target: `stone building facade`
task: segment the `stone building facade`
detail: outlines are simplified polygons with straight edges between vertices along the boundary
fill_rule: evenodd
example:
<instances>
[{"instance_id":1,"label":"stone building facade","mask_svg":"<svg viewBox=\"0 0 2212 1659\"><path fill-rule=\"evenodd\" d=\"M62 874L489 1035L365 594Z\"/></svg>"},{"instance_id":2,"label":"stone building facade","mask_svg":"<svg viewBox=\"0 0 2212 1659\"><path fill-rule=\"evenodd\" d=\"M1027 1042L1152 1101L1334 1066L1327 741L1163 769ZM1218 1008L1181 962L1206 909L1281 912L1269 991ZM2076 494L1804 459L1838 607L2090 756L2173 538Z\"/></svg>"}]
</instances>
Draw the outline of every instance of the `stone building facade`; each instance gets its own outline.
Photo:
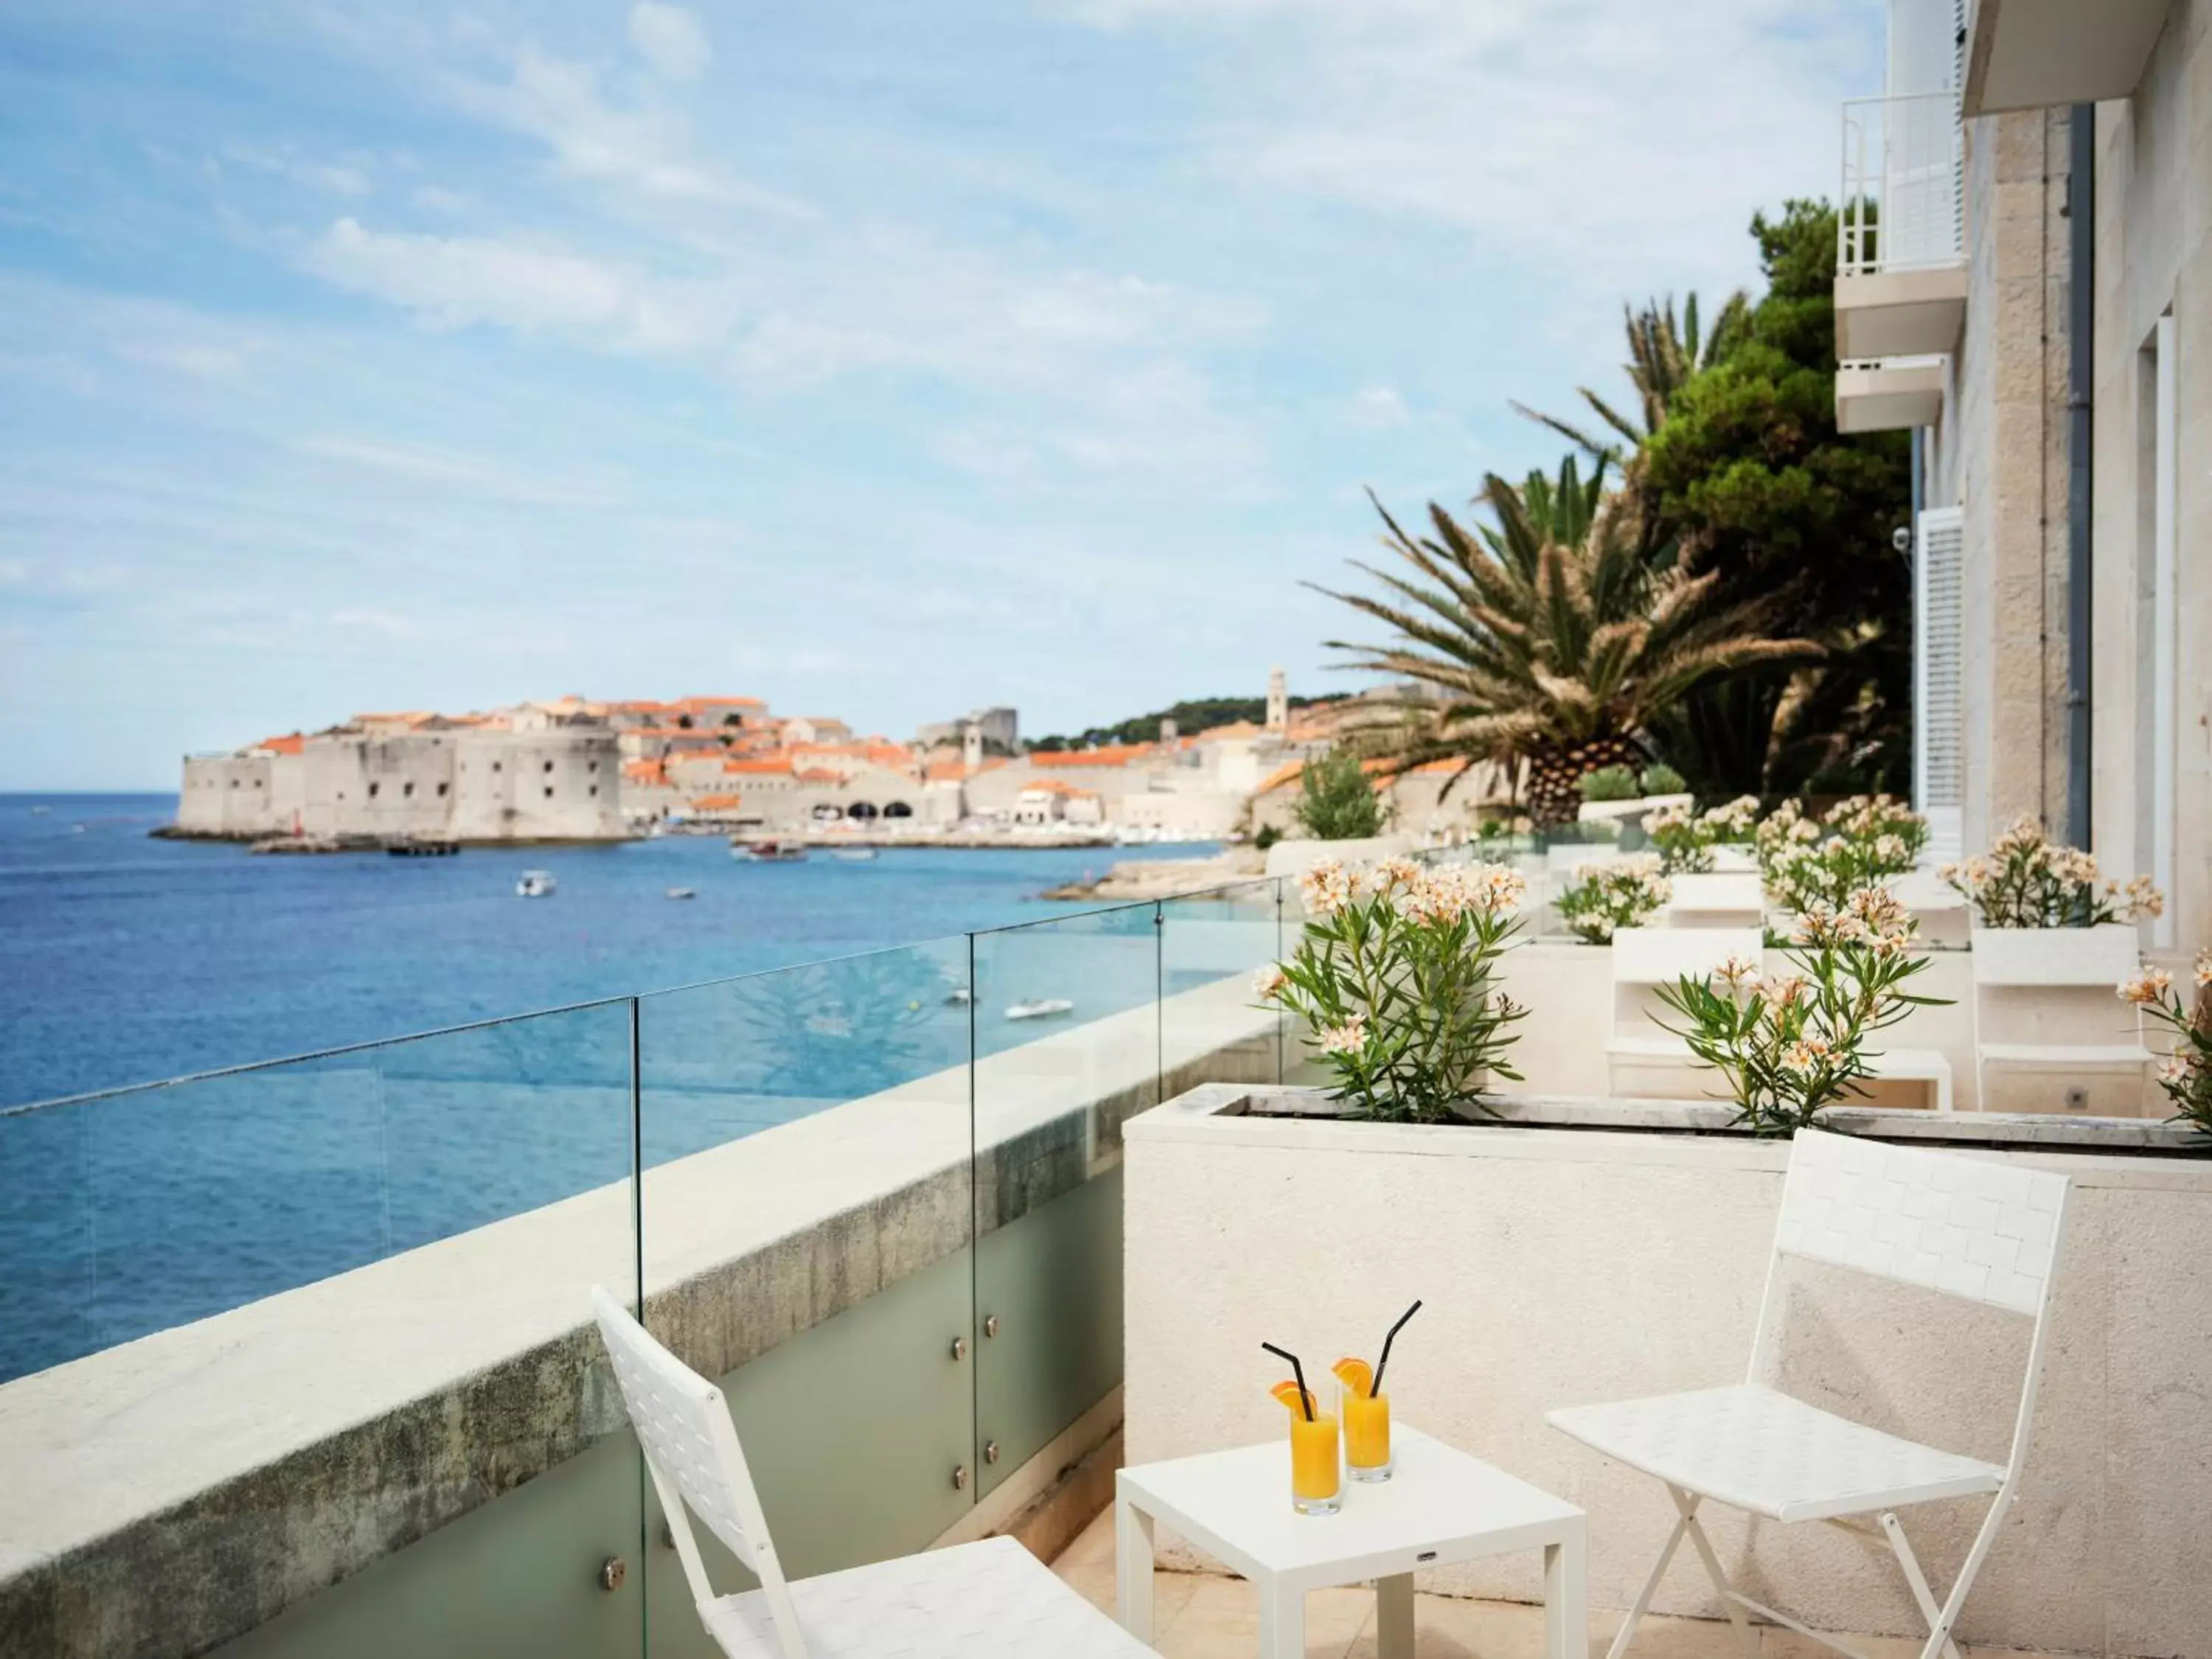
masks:
<instances>
[{"instance_id":1,"label":"stone building facade","mask_svg":"<svg viewBox=\"0 0 2212 1659\"><path fill-rule=\"evenodd\" d=\"M1918 662L1917 794L1960 851L1975 852L2021 814L2096 854L2108 875L2148 874L2168 896L2166 915L2144 929L2148 947L2191 949L2212 941L2212 1L1893 0L1887 94L1847 111L1845 221L1837 283L1838 418L1846 429L1915 428ZM1881 238L1853 241L1850 207L1878 200ZM1948 123L1949 161L1920 119L1934 102ZM1874 161L1850 146L1872 131Z\"/></svg>"},{"instance_id":2,"label":"stone building facade","mask_svg":"<svg viewBox=\"0 0 2212 1659\"><path fill-rule=\"evenodd\" d=\"M286 836L498 842L614 840L625 835L620 800L621 759L613 732L601 723L541 724L532 729L428 720L410 730L341 728L307 736L288 752L262 745L230 754L189 757L185 761L177 828L187 834L247 840Z\"/></svg>"}]
</instances>

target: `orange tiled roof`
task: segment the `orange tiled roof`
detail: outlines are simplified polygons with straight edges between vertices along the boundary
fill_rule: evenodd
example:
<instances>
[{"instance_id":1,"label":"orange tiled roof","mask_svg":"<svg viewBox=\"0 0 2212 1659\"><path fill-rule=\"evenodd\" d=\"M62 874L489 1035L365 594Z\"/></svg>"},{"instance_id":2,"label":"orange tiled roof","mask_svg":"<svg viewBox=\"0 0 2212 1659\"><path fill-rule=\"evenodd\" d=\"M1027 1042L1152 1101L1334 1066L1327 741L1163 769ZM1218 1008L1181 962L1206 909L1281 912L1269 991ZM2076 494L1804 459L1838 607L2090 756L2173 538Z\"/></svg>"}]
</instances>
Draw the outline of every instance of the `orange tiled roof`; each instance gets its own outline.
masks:
<instances>
[{"instance_id":1,"label":"orange tiled roof","mask_svg":"<svg viewBox=\"0 0 2212 1659\"><path fill-rule=\"evenodd\" d=\"M764 708L767 705L759 698L743 696L705 696L684 697L678 703L657 705L662 707L677 707L693 711L707 708Z\"/></svg>"},{"instance_id":2,"label":"orange tiled roof","mask_svg":"<svg viewBox=\"0 0 2212 1659\"><path fill-rule=\"evenodd\" d=\"M801 781L841 783L845 781L845 775L834 770L817 768L794 770L793 775Z\"/></svg>"},{"instance_id":3,"label":"orange tiled roof","mask_svg":"<svg viewBox=\"0 0 2212 1659\"><path fill-rule=\"evenodd\" d=\"M708 811L734 810L739 806L742 797L734 793L718 793L697 797L689 804L693 811Z\"/></svg>"},{"instance_id":4,"label":"orange tiled roof","mask_svg":"<svg viewBox=\"0 0 2212 1659\"><path fill-rule=\"evenodd\" d=\"M661 761L641 759L626 763L623 769L623 776L629 781L664 786L667 781L665 765Z\"/></svg>"},{"instance_id":5,"label":"orange tiled roof","mask_svg":"<svg viewBox=\"0 0 2212 1659\"><path fill-rule=\"evenodd\" d=\"M1060 779L1042 779L1024 786L1023 793L1048 793L1063 797L1090 797L1097 795L1097 791L1083 788Z\"/></svg>"},{"instance_id":6,"label":"orange tiled roof","mask_svg":"<svg viewBox=\"0 0 2212 1659\"><path fill-rule=\"evenodd\" d=\"M726 759L720 768L726 774L788 774L793 769L788 755L771 754L758 757Z\"/></svg>"},{"instance_id":7,"label":"orange tiled roof","mask_svg":"<svg viewBox=\"0 0 2212 1659\"><path fill-rule=\"evenodd\" d=\"M296 732L265 738L255 746L280 755L298 755L303 752L304 740L303 733Z\"/></svg>"},{"instance_id":8,"label":"orange tiled roof","mask_svg":"<svg viewBox=\"0 0 2212 1659\"><path fill-rule=\"evenodd\" d=\"M1220 726L1206 728L1195 734L1196 739L1200 741L1239 738L1258 735L1268 729L1249 720L1241 720Z\"/></svg>"},{"instance_id":9,"label":"orange tiled roof","mask_svg":"<svg viewBox=\"0 0 2212 1659\"><path fill-rule=\"evenodd\" d=\"M1032 752L1029 757L1032 766L1055 768L1075 766L1123 766L1152 753L1158 745L1152 743L1101 746L1096 750Z\"/></svg>"}]
</instances>

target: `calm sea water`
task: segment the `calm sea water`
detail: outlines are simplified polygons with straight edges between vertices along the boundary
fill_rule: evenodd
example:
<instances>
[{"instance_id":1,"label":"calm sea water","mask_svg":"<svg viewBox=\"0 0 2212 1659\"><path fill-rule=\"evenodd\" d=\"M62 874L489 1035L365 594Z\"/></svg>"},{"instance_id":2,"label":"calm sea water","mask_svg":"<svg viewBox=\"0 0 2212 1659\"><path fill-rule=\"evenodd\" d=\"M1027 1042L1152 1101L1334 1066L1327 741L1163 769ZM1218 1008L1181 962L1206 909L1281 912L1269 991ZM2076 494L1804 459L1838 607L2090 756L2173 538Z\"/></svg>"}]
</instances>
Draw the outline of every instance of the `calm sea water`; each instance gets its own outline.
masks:
<instances>
[{"instance_id":1,"label":"calm sea water","mask_svg":"<svg viewBox=\"0 0 2212 1659\"><path fill-rule=\"evenodd\" d=\"M146 831L174 816L173 795L0 796L0 1107L459 1024L874 950L1084 908L1037 901L1038 892L1127 856L1194 856L1211 848L1008 850L887 849L870 862L738 863L720 837L672 837L605 848L471 849L453 859L402 860L377 855L254 857L238 846L149 840ZM548 901L519 901L515 878L532 867L554 872L559 892ZM667 900L671 886L696 888L696 901Z\"/></svg>"},{"instance_id":2,"label":"calm sea water","mask_svg":"<svg viewBox=\"0 0 2212 1659\"><path fill-rule=\"evenodd\" d=\"M1046 1028L1004 1018L1016 1000L1063 996L1078 1005L1054 1030L1112 1014L1228 970L1214 906L1188 960L1146 911L1089 915L1034 896L1109 861L1104 852L886 850L875 860L743 865L719 838L682 837L602 848L469 850L454 858L254 857L236 847L149 840L174 797L0 797L0 1107L676 986L638 1006L641 1150L648 1164L681 1156L1017 1043ZM0 1119L0 1381L623 1179L632 1160L631 1007L621 1001ZM526 867L554 872L556 896L521 901L514 884ZM635 1240L609 1237L605 1278L622 1282ZM1273 954L1272 905L1253 910L1254 949ZM981 939L971 951L960 930L1046 922ZM964 1122L946 1154L965 1156Z\"/></svg>"}]
</instances>

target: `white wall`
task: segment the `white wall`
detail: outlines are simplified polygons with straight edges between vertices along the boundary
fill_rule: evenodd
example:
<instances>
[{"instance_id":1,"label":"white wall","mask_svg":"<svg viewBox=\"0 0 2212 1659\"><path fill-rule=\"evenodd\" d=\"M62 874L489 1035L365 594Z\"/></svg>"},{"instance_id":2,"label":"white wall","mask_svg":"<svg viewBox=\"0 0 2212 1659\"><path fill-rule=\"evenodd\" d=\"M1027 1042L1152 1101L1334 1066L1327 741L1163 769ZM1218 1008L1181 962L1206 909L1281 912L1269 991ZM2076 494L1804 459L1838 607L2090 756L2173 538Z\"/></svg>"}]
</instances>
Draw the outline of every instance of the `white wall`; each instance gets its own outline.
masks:
<instances>
[{"instance_id":1,"label":"white wall","mask_svg":"<svg viewBox=\"0 0 2212 1659\"><path fill-rule=\"evenodd\" d=\"M2096 563L2093 803L2096 848L2109 866L2147 871L2161 822L2172 843L2172 940L2183 950L2212 943L2212 0L2175 0L2134 98L2098 107L2094 539ZM2152 610L2154 519L2147 343L2166 312L2172 313L2178 379L2173 603L2162 615ZM2171 805L2157 802L2153 787L2154 628L2165 629L2172 653Z\"/></svg>"}]
</instances>

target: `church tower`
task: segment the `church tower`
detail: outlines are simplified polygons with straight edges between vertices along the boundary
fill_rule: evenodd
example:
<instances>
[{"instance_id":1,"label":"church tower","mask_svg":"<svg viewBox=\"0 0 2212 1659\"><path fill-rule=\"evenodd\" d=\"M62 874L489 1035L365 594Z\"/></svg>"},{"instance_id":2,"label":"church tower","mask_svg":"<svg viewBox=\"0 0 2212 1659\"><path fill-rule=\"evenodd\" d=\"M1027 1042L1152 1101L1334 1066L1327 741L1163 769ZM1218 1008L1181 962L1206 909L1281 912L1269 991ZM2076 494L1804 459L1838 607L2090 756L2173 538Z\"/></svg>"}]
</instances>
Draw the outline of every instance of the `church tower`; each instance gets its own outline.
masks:
<instances>
[{"instance_id":1,"label":"church tower","mask_svg":"<svg viewBox=\"0 0 2212 1659\"><path fill-rule=\"evenodd\" d=\"M1280 736L1287 732L1289 708L1285 675L1280 665L1271 669L1267 688L1266 725L1270 732Z\"/></svg>"}]
</instances>

